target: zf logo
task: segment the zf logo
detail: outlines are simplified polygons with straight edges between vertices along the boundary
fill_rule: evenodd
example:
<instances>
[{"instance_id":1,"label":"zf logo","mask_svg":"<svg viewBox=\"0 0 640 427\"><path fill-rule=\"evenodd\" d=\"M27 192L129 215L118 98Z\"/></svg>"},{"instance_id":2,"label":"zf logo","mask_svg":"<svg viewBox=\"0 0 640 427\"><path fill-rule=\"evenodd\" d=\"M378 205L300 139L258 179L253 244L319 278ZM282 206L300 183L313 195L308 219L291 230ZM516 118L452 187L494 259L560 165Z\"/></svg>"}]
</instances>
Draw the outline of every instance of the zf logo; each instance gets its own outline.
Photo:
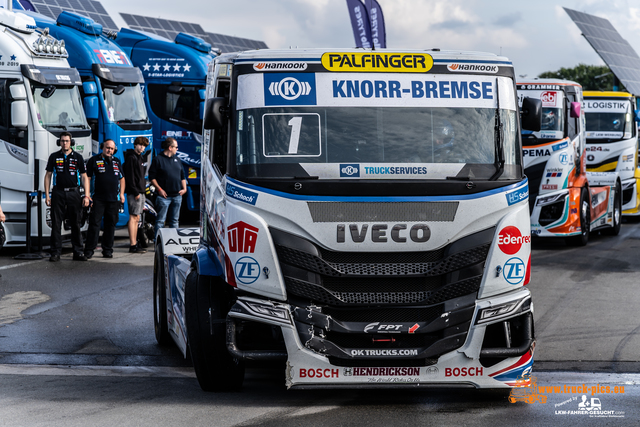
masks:
<instances>
[{"instance_id":1,"label":"zf logo","mask_svg":"<svg viewBox=\"0 0 640 427\"><path fill-rule=\"evenodd\" d=\"M264 74L265 106L276 105L316 105L315 84L315 74L309 73L274 73L274 74Z\"/></svg>"},{"instance_id":2,"label":"zf logo","mask_svg":"<svg viewBox=\"0 0 640 427\"><path fill-rule=\"evenodd\" d=\"M526 269L524 263L520 258L515 257L508 260L504 265L503 272L503 276L508 283L514 285L518 284L522 282L524 278L526 273Z\"/></svg>"},{"instance_id":3,"label":"zf logo","mask_svg":"<svg viewBox=\"0 0 640 427\"><path fill-rule=\"evenodd\" d=\"M569 160L568 158L568 154L566 153L561 153L559 157L560 163L564 165L568 164Z\"/></svg>"},{"instance_id":4,"label":"zf logo","mask_svg":"<svg viewBox=\"0 0 640 427\"><path fill-rule=\"evenodd\" d=\"M260 265L255 259L251 257L245 256L236 261L235 266L235 273L238 280L239 281L244 284L250 284L256 281L260 274Z\"/></svg>"}]
</instances>

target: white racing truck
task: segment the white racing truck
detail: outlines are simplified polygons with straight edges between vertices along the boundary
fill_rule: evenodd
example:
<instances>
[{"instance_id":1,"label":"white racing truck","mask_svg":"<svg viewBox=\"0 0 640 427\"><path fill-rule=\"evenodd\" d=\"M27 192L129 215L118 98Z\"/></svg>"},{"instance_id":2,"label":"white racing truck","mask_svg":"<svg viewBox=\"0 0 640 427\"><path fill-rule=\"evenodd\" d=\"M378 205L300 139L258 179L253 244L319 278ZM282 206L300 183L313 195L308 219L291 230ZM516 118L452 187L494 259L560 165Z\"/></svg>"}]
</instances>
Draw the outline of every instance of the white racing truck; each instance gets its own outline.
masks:
<instances>
[{"instance_id":1,"label":"white racing truck","mask_svg":"<svg viewBox=\"0 0 640 427\"><path fill-rule=\"evenodd\" d=\"M530 373L535 346L531 294L525 286L530 278L530 230L527 181L523 170L520 123L513 66L508 59L490 54L431 51L295 50L250 51L219 56L209 65L202 158L201 229L161 229L157 239L154 272L154 307L156 338L161 345L174 341L184 354L190 353L201 388L212 391L236 389L242 385L246 361L281 361L287 387L403 387L414 385L501 388L514 386L518 377ZM539 130L541 102L527 99L522 107L523 126Z\"/></svg>"},{"instance_id":2,"label":"white racing truck","mask_svg":"<svg viewBox=\"0 0 640 427\"><path fill-rule=\"evenodd\" d=\"M640 217L640 188L637 183L640 179L640 169L638 169L638 132L637 127L638 113L635 109L636 98L628 92L598 91L584 91L584 101L586 121L586 159L587 171L594 172L618 172L621 180L622 192L622 216Z\"/></svg>"},{"instance_id":3,"label":"white racing truck","mask_svg":"<svg viewBox=\"0 0 640 427\"><path fill-rule=\"evenodd\" d=\"M46 164L50 154L58 150L57 141L63 130L73 133L75 144L73 148L87 159L91 156L90 130L85 117L78 87L82 84L78 70L69 67L64 41L52 38L45 29L36 30L35 21L31 17L1 8L0 13L0 99L2 106L0 113L0 204L7 217L5 225L7 242L5 246L24 246L39 236L48 241L50 234L50 209L44 203L44 178ZM70 229L66 226L62 229L63 236L70 234ZM30 226L29 241L26 232Z\"/></svg>"},{"instance_id":4,"label":"white racing truck","mask_svg":"<svg viewBox=\"0 0 640 427\"><path fill-rule=\"evenodd\" d=\"M525 173L529 180L531 220L532 235L539 238L564 238L569 245L586 246L591 231L600 230L605 233L617 235L621 228L622 194L620 177L616 171L598 172L587 172L587 158L586 153L589 149L585 139L585 115L582 106L583 98L581 86L577 82L555 79L537 79L529 81L521 81L517 83L519 103L526 99L539 99L542 104L542 121L540 131L523 130L522 138Z\"/></svg>"}]
</instances>

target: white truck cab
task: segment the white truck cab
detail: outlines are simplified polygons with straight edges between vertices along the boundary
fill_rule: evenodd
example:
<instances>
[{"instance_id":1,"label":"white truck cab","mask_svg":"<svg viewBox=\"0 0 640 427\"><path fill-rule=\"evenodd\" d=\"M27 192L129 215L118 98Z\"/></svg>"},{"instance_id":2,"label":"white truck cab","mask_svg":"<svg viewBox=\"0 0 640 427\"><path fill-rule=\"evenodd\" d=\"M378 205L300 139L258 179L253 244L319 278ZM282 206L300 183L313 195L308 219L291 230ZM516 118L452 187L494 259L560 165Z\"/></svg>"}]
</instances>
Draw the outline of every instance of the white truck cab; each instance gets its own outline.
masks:
<instances>
[{"instance_id":1,"label":"white truck cab","mask_svg":"<svg viewBox=\"0 0 640 427\"><path fill-rule=\"evenodd\" d=\"M72 132L75 142L73 149L88 159L91 154L90 130L86 120L78 88L82 84L77 69L69 68L64 41L52 38L46 29L36 29L35 22L32 18L20 13L0 9L0 118L0 204L7 217L5 225L7 237L6 246L24 246L27 242L27 221L30 221L31 240L39 234L46 239L50 234L50 211L44 203L44 177L46 164L50 154L58 150L57 140L62 131ZM63 229L63 236L71 231ZM27 207L28 200L33 202Z\"/></svg>"},{"instance_id":2,"label":"white truck cab","mask_svg":"<svg viewBox=\"0 0 640 427\"><path fill-rule=\"evenodd\" d=\"M175 342L185 355L190 352L201 388L208 390L235 389L242 384L245 360L277 360L286 363L284 383L292 388L409 386L512 387L533 365L533 308L527 287L530 277L530 236L527 180L523 170L520 124L513 67L508 58L476 52L296 49L251 51L219 56L208 66L202 161L201 229L161 230L157 239L154 278L154 309L157 342ZM540 127L540 101L523 104L523 123Z\"/></svg>"}]
</instances>

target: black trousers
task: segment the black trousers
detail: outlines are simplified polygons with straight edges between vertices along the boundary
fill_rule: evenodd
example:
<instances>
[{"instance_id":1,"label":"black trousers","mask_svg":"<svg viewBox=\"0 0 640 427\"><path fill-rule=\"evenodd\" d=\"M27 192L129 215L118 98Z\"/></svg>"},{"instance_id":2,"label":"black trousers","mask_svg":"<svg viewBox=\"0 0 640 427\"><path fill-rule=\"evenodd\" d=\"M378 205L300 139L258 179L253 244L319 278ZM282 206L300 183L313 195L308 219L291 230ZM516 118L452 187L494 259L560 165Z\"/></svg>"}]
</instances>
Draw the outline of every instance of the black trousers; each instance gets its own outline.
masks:
<instances>
[{"instance_id":1,"label":"black trousers","mask_svg":"<svg viewBox=\"0 0 640 427\"><path fill-rule=\"evenodd\" d=\"M111 202L94 199L89 220L89 227L87 232L87 236L84 253L91 253L96 249L97 245L101 222L104 218L102 241L102 252L109 254L113 253L113 248L115 228L118 217L120 202L116 201Z\"/></svg>"},{"instance_id":2,"label":"black trousers","mask_svg":"<svg viewBox=\"0 0 640 427\"><path fill-rule=\"evenodd\" d=\"M62 189L58 189L54 186L51 199L51 255L55 254L60 255L62 246L61 231L61 227L65 219L68 218L71 231L71 240L74 254L81 254L83 251L83 245L80 222L82 215L82 198L79 190L65 191Z\"/></svg>"}]
</instances>

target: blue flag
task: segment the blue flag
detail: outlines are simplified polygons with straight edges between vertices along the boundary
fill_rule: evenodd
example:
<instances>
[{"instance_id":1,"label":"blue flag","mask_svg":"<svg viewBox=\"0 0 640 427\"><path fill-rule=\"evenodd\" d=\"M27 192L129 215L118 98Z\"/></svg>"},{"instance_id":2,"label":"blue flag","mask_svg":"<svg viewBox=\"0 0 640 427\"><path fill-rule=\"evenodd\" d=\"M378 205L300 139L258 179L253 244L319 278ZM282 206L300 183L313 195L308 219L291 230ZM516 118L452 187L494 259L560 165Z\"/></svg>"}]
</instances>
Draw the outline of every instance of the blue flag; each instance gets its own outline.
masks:
<instances>
[{"instance_id":1,"label":"blue flag","mask_svg":"<svg viewBox=\"0 0 640 427\"><path fill-rule=\"evenodd\" d=\"M369 18L371 31L371 39L375 49L386 48L386 36L384 19L381 7L376 0L364 0L365 7Z\"/></svg>"},{"instance_id":2,"label":"blue flag","mask_svg":"<svg viewBox=\"0 0 640 427\"><path fill-rule=\"evenodd\" d=\"M356 47L367 48L372 48L371 28L368 15L368 14L363 3L359 0L346 0L353 29Z\"/></svg>"}]
</instances>

